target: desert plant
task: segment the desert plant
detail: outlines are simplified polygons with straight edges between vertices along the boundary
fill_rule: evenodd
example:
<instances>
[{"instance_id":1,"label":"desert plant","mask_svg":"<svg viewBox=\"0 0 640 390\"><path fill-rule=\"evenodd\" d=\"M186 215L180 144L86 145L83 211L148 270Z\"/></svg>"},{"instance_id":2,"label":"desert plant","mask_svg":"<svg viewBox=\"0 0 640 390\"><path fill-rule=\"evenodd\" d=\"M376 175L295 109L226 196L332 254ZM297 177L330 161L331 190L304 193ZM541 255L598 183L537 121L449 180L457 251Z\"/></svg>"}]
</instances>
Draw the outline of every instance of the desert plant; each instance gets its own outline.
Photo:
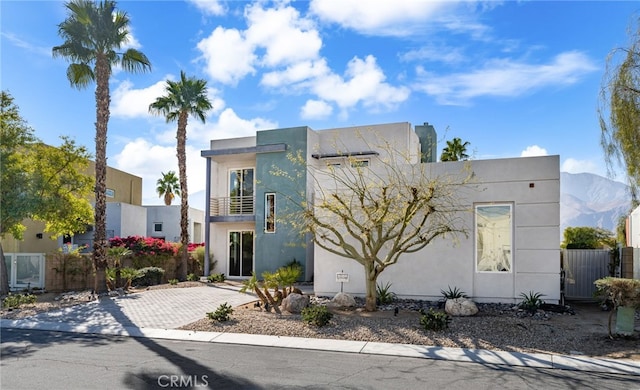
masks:
<instances>
[{"instance_id":1,"label":"desert plant","mask_svg":"<svg viewBox=\"0 0 640 390\"><path fill-rule=\"evenodd\" d=\"M113 268L106 268L105 270L105 274L107 289L110 291L114 289L115 287L116 273L116 269L112 267Z\"/></svg>"},{"instance_id":2,"label":"desert plant","mask_svg":"<svg viewBox=\"0 0 640 390\"><path fill-rule=\"evenodd\" d=\"M220 322L229 321L230 317L234 310L226 301L218 307L214 312L208 312L207 317L212 320L215 320Z\"/></svg>"},{"instance_id":3,"label":"desert plant","mask_svg":"<svg viewBox=\"0 0 640 390\"><path fill-rule=\"evenodd\" d=\"M633 279L606 277L595 281L596 289L596 295L605 300L610 301L613 305L608 321L608 325L609 337L613 338L612 325L613 314L617 311L618 307L629 307L637 309L640 308L640 279Z\"/></svg>"},{"instance_id":4,"label":"desert plant","mask_svg":"<svg viewBox=\"0 0 640 390\"><path fill-rule=\"evenodd\" d=\"M421 313L420 323L425 330L430 331L440 331L448 328L451 318L446 312L436 311L430 308L428 312L420 311Z\"/></svg>"},{"instance_id":5,"label":"desert plant","mask_svg":"<svg viewBox=\"0 0 640 390\"><path fill-rule=\"evenodd\" d=\"M210 282L224 282L226 279L226 277L224 273L215 273L217 274L212 274L207 277L207 280Z\"/></svg>"},{"instance_id":6,"label":"desert plant","mask_svg":"<svg viewBox=\"0 0 640 390\"><path fill-rule=\"evenodd\" d=\"M545 303L541 298L544 294L537 292L530 291L528 294L524 293L524 292L520 294L522 300L519 305L520 308L525 310L531 313L535 313L539 309L541 305Z\"/></svg>"},{"instance_id":7,"label":"desert plant","mask_svg":"<svg viewBox=\"0 0 640 390\"><path fill-rule=\"evenodd\" d=\"M327 308L326 306L318 305L312 305L307 307L302 310L301 314L303 321L309 324L321 327L325 325L332 319L333 315Z\"/></svg>"},{"instance_id":8,"label":"desert plant","mask_svg":"<svg viewBox=\"0 0 640 390\"><path fill-rule=\"evenodd\" d=\"M177 285L179 281L177 280L179 279L174 279L176 278L168 280L169 284L172 285Z\"/></svg>"},{"instance_id":9,"label":"desert plant","mask_svg":"<svg viewBox=\"0 0 640 390\"><path fill-rule=\"evenodd\" d=\"M258 281L254 273L252 273L252 277L248 279L243 282L243 287L238 291L241 293L245 293L250 290L254 292L259 297L263 304L265 308L273 307L274 311L278 314L282 314L276 302L270 292L267 285Z\"/></svg>"},{"instance_id":10,"label":"desert plant","mask_svg":"<svg viewBox=\"0 0 640 390\"><path fill-rule=\"evenodd\" d=\"M126 267L121 269L121 276L124 281L125 279L125 283L124 288L128 290L131 286L133 280L137 277L139 273L136 269L130 267Z\"/></svg>"},{"instance_id":11,"label":"desert plant","mask_svg":"<svg viewBox=\"0 0 640 390\"><path fill-rule=\"evenodd\" d=\"M11 309L20 307L22 305L28 304L32 304L36 302L36 296L32 294L13 294L9 293L2 301L2 307L5 308L11 308Z\"/></svg>"},{"instance_id":12,"label":"desert plant","mask_svg":"<svg viewBox=\"0 0 640 390\"><path fill-rule=\"evenodd\" d=\"M395 293L390 291L391 283L387 282L384 286L380 284L377 284L377 296L379 304L383 305L388 304L389 304L395 299L396 295Z\"/></svg>"},{"instance_id":13,"label":"desert plant","mask_svg":"<svg viewBox=\"0 0 640 390\"><path fill-rule=\"evenodd\" d=\"M453 299L464 298L468 298L468 297L465 292L461 290L454 286L453 290L450 286L448 286L448 290L441 290L441 293L445 299Z\"/></svg>"},{"instance_id":14,"label":"desert plant","mask_svg":"<svg viewBox=\"0 0 640 390\"><path fill-rule=\"evenodd\" d=\"M191 273L187 275L187 281L198 281L199 279L199 278L195 273Z\"/></svg>"},{"instance_id":15,"label":"desert plant","mask_svg":"<svg viewBox=\"0 0 640 390\"><path fill-rule=\"evenodd\" d=\"M156 267L146 267L139 270L137 276L134 280L138 285L148 286L160 284L160 283L165 272L164 269Z\"/></svg>"}]
</instances>

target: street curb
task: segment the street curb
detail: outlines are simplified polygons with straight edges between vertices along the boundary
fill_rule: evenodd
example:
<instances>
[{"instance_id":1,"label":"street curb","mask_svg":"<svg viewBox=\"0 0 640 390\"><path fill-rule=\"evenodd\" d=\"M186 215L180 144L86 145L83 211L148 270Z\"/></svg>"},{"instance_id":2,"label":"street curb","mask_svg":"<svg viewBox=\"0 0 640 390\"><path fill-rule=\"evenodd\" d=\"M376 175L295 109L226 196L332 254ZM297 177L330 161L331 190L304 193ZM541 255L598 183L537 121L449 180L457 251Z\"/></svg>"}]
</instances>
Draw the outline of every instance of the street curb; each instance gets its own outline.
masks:
<instances>
[{"instance_id":1,"label":"street curb","mask_svg":"<svg viewBox=\"0 0 640 390\"><path fill-rule=\"evenodd\" d=\"M35 321L26 319L16 320L0 319L0 327L4 328L55 331L72 333L108 335L188 341L301 349L377 355L383 355L474 363L489 365L505 365L509 366L554 369L640 376L640 362L626 359L610 359L563 355L536 353L530 354L526 353L459 348L437 347L408 344L394 344L374 342L258 335L248 334L190 331L186 330L125 327L112 328L103 326Z\"/></svg>"}]
</instances>

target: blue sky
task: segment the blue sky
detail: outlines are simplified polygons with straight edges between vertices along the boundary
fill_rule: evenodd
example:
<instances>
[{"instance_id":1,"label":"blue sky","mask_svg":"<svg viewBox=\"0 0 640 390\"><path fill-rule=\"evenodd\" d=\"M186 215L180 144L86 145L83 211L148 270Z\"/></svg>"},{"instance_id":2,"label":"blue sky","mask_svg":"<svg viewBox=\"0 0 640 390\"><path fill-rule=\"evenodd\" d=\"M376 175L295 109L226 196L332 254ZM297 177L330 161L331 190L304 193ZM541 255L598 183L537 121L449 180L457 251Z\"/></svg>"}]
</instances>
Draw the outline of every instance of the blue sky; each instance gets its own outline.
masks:
<instances>
[{"instance_id":1,"label":"blue sky","mask_svg":"<svg viewBox=\"0 0 640 390\"><path fill-rule=\"evenodd\" d=\"M118 1L118 8L127 12L131 20L131 45L145 53L153 64L150 74L130 74L115 70L111 80L111 117L108 133L108 165L143 177L143 204L162 204L153 188L162 171L177 170L175 152L176 124L148 114L148 104L164 93L165 80L178 78L181 71L206 80L214 107L204 125L191 118L188 127L188 172L190 193L205 190L205 162L199 155L211 139L253 135L256 130L307 125L316 130L328 128L393 122L428 123L435 125L440 141L438 151L454 136L470 142L469 150L475 159L551 154L560 154L562 172L607 174L599 143L600 131L597 114L598 96L607 56L612 49L629 44L628 28L640 12L640 4L630 1L470 1L460 2L348 0L274 1ZM94 85L84 90L72 89L66 77L67 61L51 57L51 48L62 43L56 28L67 16L63 1L4 1L0 2L1 24L1 88L12 93L23 117L43 141L57 146L60 135L68 135L93 151L95 131Z\"/></svg>"}]
</instances>

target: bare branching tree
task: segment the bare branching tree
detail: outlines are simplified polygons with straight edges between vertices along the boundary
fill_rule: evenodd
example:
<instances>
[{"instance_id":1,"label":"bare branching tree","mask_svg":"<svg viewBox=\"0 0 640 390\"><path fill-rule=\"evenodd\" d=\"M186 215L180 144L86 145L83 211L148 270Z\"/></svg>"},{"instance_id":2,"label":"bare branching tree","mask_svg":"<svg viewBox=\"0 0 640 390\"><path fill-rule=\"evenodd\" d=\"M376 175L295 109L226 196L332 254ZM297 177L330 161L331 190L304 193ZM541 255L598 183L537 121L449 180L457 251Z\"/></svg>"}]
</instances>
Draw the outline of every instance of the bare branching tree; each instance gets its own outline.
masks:
<instances>
[{"instance_id":1,"label":"bare branching tree","mask_svg":"<svg viewBox=\"0 0 640 390\"><path fill-rule=\"evenodd\" d=\"M307 177L313 182L313 197L301 201L296 212L287 215L285 221L305 233L310 233L315 244L329 253L356 261L364 267L366 286L366 311L376 311L376 285L378 276L388 267L398 262L403 254L418 252L438 238L455 238L458 234L467 232L462 213L471 211L460 201L472 178L470 168L448 175L441 164L421 164L418 159L419 153L396 149L395 145L376 136L378 144L372 149L371 135L367 135L367 140L363 140L375 154L367 159L341 152L333 153L342 159L322 159L307 161L303 152L291 153L289 158L305 168ZM299 173L286 172L275 168L271 174L290 177L294 182L303 176Z\"/></svg>"}]
</instances>

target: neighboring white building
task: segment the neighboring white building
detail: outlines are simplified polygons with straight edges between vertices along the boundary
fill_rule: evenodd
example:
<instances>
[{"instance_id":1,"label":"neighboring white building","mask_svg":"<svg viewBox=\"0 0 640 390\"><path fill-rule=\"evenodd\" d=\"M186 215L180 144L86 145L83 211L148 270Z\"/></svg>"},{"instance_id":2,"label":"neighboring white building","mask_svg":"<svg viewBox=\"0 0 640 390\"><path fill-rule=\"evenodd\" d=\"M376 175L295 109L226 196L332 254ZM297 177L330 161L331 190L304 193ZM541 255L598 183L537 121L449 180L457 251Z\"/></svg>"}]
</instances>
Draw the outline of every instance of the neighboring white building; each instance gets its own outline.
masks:
<instances>
[{"instance_id":1,"label":"neighboring white building","mask_svg":"<svg viewBox=\"0 0 640 390\"><path fill-rule=\"evenodd\" d=\"M627 246L636 248L640 248L640 206L637 206L631 213L628 218L627 225Z\"/></svg>"},{"instance_id":2,"label":"neighboring white building","mask_svg":"<svg viewBox=\"0 0 640 390\"><path fill-rule=\"evenodd\" d=\"M465 193L460 198L467 210L459 215L469 230L469 237L460 236L456 241L437 239L418 253L403 255L398 262L385 270L378 279L379 284L392 283L392 290L400 297L420 299L440 299L442 289L456 286L479 302L516 302L522 293L540 292L548 303L560 300L560 173L558 156L435 163L436 130L426 123L413 128L408 122L315 131L304 127L258 131L255 137L211 141L211 149L201 153L207 160L207 204L205 227L205 245L218 261L216 271L225 273L231 278L244 278L267 271L272 271L294 259L303 265L305 280L313 280L315 294L331 296L340 291L361 295L365 293L364 269L359 263L327 252L307 238L300 237L279 220L290 196L299 196L309 201L321 195L321 184L307 175L298 176L301 195L286 191L292 184L272 174L274 166L284 170L294 169L287 155L300 150L306 163L320 168L335 167L349 169L355 158L359 164L375 167L379 159L395 157L375 148L376 142L367 132L383 138L393 149L409 156L414 165L425 164L434 172L449 173L462 172L465 167L473 171L473 188L460 188ZM337 272L349 274L349 282L342 285L335 280Z\"/></svg>"},{"instance_id":3,"label":"neighboring white building","mask_svg":"<svg viewBox=\"0 0 640 390\"><path fill-rule=\"evenodd\" d=\"M180 242L180 217L181 205L175 205L167 206L165 205L157 205L152 206L143 206L146 210L146 237L164 238L167 241L176 242ZM193 208L189 208L188 215L188 225L189 241L193 243L200 243L204 242L204 234L203 230L204 220L204 211Z\"/></svg>"}]
</instances>

